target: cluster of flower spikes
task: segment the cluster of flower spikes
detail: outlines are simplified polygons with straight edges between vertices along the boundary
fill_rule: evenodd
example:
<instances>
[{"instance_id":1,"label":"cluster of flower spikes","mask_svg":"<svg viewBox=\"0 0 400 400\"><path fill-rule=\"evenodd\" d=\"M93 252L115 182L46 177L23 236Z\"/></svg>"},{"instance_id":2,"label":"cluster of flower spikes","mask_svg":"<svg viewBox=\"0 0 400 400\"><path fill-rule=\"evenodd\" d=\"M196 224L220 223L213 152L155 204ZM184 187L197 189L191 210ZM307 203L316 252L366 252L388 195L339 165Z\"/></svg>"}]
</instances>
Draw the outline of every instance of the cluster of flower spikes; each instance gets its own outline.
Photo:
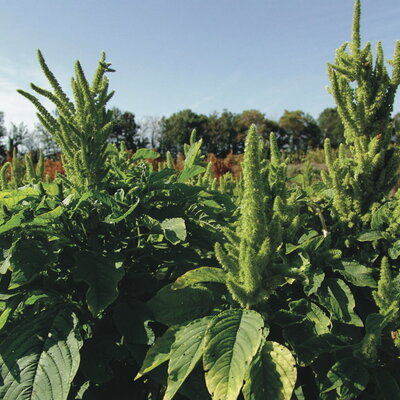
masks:
<instances>
[{"instance_id":1,"label":"cluster of flower spikes","mask_svg":"<svg viewBox=\"0 0 400 400\"><path fill-rule=\"evenodd\" d=\"M287 278L292 276L292 271L285 266L276 262L277 251L282 245L282 241L287 231L295 232L299 229L300 221L296 216L295 206L290 202L285 190L279 183L281 178L285 182L288 177L282 176L286 167L281 163L274 133L270 137L271 153L271 159L268 164L264 157L265 147L254 125L250 128L246 140L243 167L243 195L239 209L240 215L235 230L227 228L223 231L226 239L223 244L217 243L215 247L216 256L226 274L226 285L234 300L238 302L243 308L249 308L267 299L277 287L283 284Z\"/></svg>"},{"instance_id":2,"label":"cluster of flower spikes","mask_svg":"<svg viewBox=\"0 0 400 400\"><path fill-rule=\"evenodd\" d=\"M396 147L391 146L393 131L390 127L390 119L395 94L400 81L400 40L396 45L394 58L390 63L393 69L391 78L384 64L384 58L381 41L377 44L375 64L369 42L361 50L360 27L360 0L356 0L352 31L352 43L346 43L337 50L335 64L328 64L328 72L331 84L329 91L333 96L340 116L345 128L345 144L340 145L337 159L333 155L329 140L325 141L325 152L328 171L322 174L323 180L334 189L333 206L338 219L350 228L360 228L369 223L371 216L370 210L372 205L383 198L394 186L398 178L397 170L400 164L400 150Z\"/></svg>"},{"instance_id":3,"label":"cluster of flower spikes","mask_svg":"<svg viewBox=\"0 0 400 400\"><path fill-rule=\"evenodd\" d=\"M110 68L110 63L105 62L105 54L103 53L93 79L90 85L78 60L75 65L76 78L71 79L72 88L74 99L74 103L69 99L48 67L40 51L37 51L40 65L53 90L50 91L31 84L31 89L50 100L56 106L57 115L53 116L41 103L37 97L23 90L18 91L33 103L38 110L37 117L59 146L63 154L63 162L67 178L74 187L84 190L99 188L104 181L106 174L107 145L106 140L110 133L113 123L110 109L106 111L106 105L115 92L108 92L108 79L104 74L115 71Z\"/></svg>"},{"instance_id":4,"label":"cluster of flower spikes","mask_svg":"<svg viewBox=\"0 0 400 400\"><path fill-rule=\"evenodd\" d=\"M43 178L44 166L44 160L42 151L39 154L39 158L35 167L30 154L26 154L24 158L24 164L17 156L16 150L14 147L12 161L7 162L0 168L0 190L15 189L25 184L33 184L41 182Z\"/></svg>"}]
</instances>

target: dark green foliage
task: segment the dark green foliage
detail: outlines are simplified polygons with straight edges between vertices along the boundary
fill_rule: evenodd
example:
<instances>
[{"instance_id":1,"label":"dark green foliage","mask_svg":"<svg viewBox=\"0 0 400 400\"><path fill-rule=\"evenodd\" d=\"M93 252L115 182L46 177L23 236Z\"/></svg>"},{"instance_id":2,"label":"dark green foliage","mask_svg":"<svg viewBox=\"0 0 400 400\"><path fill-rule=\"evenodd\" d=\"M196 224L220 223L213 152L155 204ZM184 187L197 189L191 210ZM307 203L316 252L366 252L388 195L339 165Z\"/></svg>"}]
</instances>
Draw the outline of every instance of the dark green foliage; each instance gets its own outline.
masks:
<instances>
[{"instance_id":1,"label":"dark green foliage","mask_svg":"<svg viewBox=\"0 0 400 400\"><path fill-rule=\"evenodd\" d=\"M66 176L59 176L53 181L42 182L42 159L35 167L28 156L24 165L16 157L0 171L0 397L9 400L148 399L233 400L396 399L400 398L400 273L400 194L389 197L376 180L396 153L365 134L351 137L350 122L345 123L347 148L342 146L335 162L327 144L328 174L324 183L313 181L309 170L289 180L274 133L265 144L263 126L252 125L247 135L242 180L213 180L201 152L203 138L197 141L195 130L185 132L187 143L181 143L185 156L182 171L175 171L171 154L158 169L147 161L157 159L160 153L140 148L131 157L124 144L106 144L109 112L105 109L108 65L103 56L90 88L78 63L74 105L68 100L40 55L42 67L53 88L53 93L32 87L52 100L59 109L59 117L53 118L31 94L23 94L34 102L65 153L67 163ZM358 181L354 167L360 160L348 150L366 140L372 154L385 160L368 171L368 180ZM359 57L359 4L357 0L351 52ZM369 200L367 181L380 190L379 196ZM353 59L340 53L350 68ZM334 74L345 73L336 65ZM88 167L100 174L95 178ZM374 129L365 124L365 133ZM343 203L348 213L338 206Z\"/></svg>"}]
</instances>

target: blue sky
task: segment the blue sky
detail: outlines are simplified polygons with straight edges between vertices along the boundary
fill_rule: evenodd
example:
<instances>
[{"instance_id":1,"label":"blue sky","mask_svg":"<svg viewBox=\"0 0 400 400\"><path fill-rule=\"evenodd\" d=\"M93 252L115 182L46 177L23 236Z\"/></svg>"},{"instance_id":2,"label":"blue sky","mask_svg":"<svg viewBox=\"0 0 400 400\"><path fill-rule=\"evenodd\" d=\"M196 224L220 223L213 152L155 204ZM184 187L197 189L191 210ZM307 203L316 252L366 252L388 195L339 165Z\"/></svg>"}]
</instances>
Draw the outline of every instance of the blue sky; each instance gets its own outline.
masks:
<instances>
[{"instance_id":1,"label":"blue sky","mask_svg":"<svg viewBox=\"0 0 400 400\"><path fill-rule=\"evenodd\" d=\"M102 50L106 51L107 58L118 72L110 75L110 86L117 91L110 105L133 112L139 117L168 115L186 108L205 114L226 109L235 112L256 108L272 119L279 119L285 109L292 110L302 109L316 118L323 109L335 105L325 88L329 84L326 74L326 62L334 60L335 49L350 38L353 0L103 0L11 0L1 2L0 25L0 110L5 112L6 123L23 121L32 127L36 120L34 107L14 91L18 88L28 89L31 82L47 87L36 59L36 49L41 48L49 66L64 87L68 89L75 59L80 60L88 76L92 75ZM400 39L400 0L362 0L362 42L382 40L386 58L392 58L396 39ZM399 95L396 97L395 112L400 111Z\"/></svg>"}]
</instances>

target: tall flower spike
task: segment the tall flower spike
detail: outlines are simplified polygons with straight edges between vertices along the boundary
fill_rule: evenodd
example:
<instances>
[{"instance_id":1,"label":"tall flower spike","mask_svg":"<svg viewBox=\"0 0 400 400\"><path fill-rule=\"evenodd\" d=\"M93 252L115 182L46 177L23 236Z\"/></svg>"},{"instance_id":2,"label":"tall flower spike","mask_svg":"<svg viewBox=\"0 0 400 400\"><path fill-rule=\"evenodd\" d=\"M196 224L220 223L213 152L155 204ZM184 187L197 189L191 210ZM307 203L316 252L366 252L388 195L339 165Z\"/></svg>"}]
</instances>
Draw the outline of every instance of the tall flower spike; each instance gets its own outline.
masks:
<instances>
[{"instance_id":1,"label":"tall flower spike","mask_svg":"<svg viewBox=\"0 0 400 400\"><path fill-rule=\"evenodd\" d=\"M108 93L108 80L105 74L112 71L110 64L105 62L105 54L103 53L100 60L91 85L87 80L80 63L76 62L75 69L76 77L72 79L72 88L75 104L69 99L48 67L41 52L38 51L39 63L53 90L52 92L32 84L32 89L37 93L49 99L57 107L57 117L52 116L50 112L45 108L35 96L22 90L18 91L34 104L38 111L38 118L60 147L64 157L66 173L69 181L79 190L97 189L101 187L105 179L106 172L106 140L112 128L111 115L106 108L106 103L112 97L113 92Z\"/></svg>"}]
</instances>

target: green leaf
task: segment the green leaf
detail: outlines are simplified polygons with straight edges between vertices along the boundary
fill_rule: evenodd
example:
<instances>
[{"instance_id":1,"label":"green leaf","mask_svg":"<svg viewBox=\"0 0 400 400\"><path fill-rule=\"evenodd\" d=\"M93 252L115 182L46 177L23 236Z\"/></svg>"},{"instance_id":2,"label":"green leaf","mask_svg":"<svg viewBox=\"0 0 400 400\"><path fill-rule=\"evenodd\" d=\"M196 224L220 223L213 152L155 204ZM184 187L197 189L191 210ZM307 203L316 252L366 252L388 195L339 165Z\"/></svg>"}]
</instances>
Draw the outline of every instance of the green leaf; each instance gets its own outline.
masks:
<instances>
[{"instance_id":1,"label":"green leaf","mask_svg":"<svg viewBox=\"0 0 400 400\"><path fill-rule=\"evenodd\" d=\"M74 279L79 282L86 282L89 286L86 295L87 305L93 316L97 316L101 312L117 298L118 294L118 284L124 275L124 270L119 263L116 263L109 259L98 254L86 251L82 251L76 257L76 268L74 272Z\"/></svg>"},{"instance_id":2,"label":"green leaf","mask_svg":"<svg viewBox=\"0 0 400 400\"><path fill-rule=\"evenodd\" d=\"M46 270L54 260L54 256L51 251L51 247L47 246L49 245L38 240L30 239L20 239L14 243L11 250L11 256L9 259L12 275L9 288L13 289L31 281L42 272Z\"/></svg>"},{"instance_id":3,"label":"green leaf","mask_svg":"<svg viewBox=\"0 0 400 400\"><path fill-rule=\"evenodd\" d=\"M184 169L184 170L179 173L177 181L179 183L183 183L192 178L204 172L205 172L205 168L201 166L197 165L195 165Z\"/></svg>"},{"instance_id":4,"label":"green leaf","mask_svg":"<svg viewBox=\"0 0 400 400\"><path fill-rule=\"evenodd\" d=\"M82 345L76 316L70 310L61 310L56 312L47 311L27 319L15 328L0 345L0 375L3 382L0 386L0 399L5 400L66 400L74 377L77 371L80 361L79 351Z\"/></svg>"},{"instance_id":5,"label":"green leaf","mask_svg":"<svg viewBox=\"0 0 400 400\"><path fill-rule=\"evenodd\" d=\"M396 380L388 370L381 368L376 368L373 372L376 384L379 389L379 400L400 400L400 388L398 383Z\"/></svg>"},{"instance_id":6,"label":"green leaf","mask_svg":"<svg viewBox=\"0 0 400 400\"><path fill-rule=\"evenodd\" d=\"M350 357L337 361L332 367L327 374L326 378L321 385L322 393L326 393L335 390L338 395L337 398L344 399L353 399L360 393L365 390L369 380L369 376L368 372L363 365L361 359Z\"/></svg>"},{"instance_id":7,"label":"green leaf","mask_svg":"<svg viewBox=\"0 0 400 400\"><path fill-rule=\"evenodd\" d=\"M202 146L202 141L200 138L200 140L196 142L191 145L190 146L185 159L184 166L185 170L186 170L193 167L195 162L197 158L200 154L201 144Z\"/></svg>"},{"instance_id":8,"label":"green leaf","mask_svg":"<svg viewBox=\"0 0 400 400\"><path fill-rule=\"evenodd\" d=\"M245 400L262 400L266 399L283 400L290 400L292 396L297 377L296 363L294 358L290 351L284 346L276 342L266 341L262 347L257 356L252 363L249 370L243 390Z\"/></svg>"},{"instance_id":9,"label":"green leaf","mask_svg":"<svg viewBox=\"0 0 400 400\"><path fill-rule=\"evenodd\" d=\"M147 305L157 321L169 326L171 325L180 324L208 315L212 308L214 299L211 291L204 287L187 287L182 289L176 290L171 289L171 285L165 285L147 304Z\"/></svg>"},{"instance_id":10,"label":"green leaf","mask_svg":"<svg viewBox=\"0 0 400 400\"><path fill-rule=\"evenodd\" d=\"M188 271L177 279L171 286L172 289L181 289L192 285L197 283L214 282L221 283L225 283L226 279L226 275L224 271L220 268L206 267L201 267L196 269Z\"/></svg>"},{"instance_id":11,"label":"green leaf","mask_svg":"<svg viewBox=\"0 0 400 400\"><path fill-rule=\"evenodd\" d=\"M183 327L177 332L176 339L171 348L169 365L168 368L168 377L167 388L163 400L171 400L199 361L203 353L204 347L205 333L210 321L213 317L205 317L194 321Z\"/></svg>"},{"instance_id":12,"label":"green leaf","mask_svg":"<svg viewBox=\"0 0 400 400\"><path fill-rule=\"evenodd\" d=\"M4 233L8 231L17 227L21 226L21 225L25 218L24 214L24 210L21 210L21 211L16 214L15 214L4 224L0 226L0 234Z\"/></svg>"},{"instance_id":13,"label":"green leaf","mask_svg":"<svg viewBox=\"0 0 400 400\"><path fill-rule=\"evenodd\" d=\"M365 242L378 240L382 238L383 238L382 232L378 231L370 231L368 232L364 232L357 236L357 240L361 242Z\"/></svg>"},{"instance_id":14,"label":"green leaf","mask_svg":"<svg viewBox=\"0 0 400 400\"><path fill-rule=\"evenodd\" d=\"M264 324L262 316L254 311L250 310L230 309L222 312L213 318L206 333L206 339L203 363L207 388L212 396L213 400L236 400L242 387L245 376L251 362L260 346L262 337L262 331Z\"/></svg>"},{"instance_id":15,"label":"green leaf","mask_svg":"<svg viewBox=\"0 0 400 400\"><path fill-rule=\"evenodd\" d=\"M377 288L377 283L373 276L374 270L358 263L357 261L341 261L342 266L340 267L334 266L333 270L338 272L351 283L356 286L360 287L364 287Z\"/></svg>"},{"instance_id":16,"label":"green leaf","mask_svg":"<svg viewBox=\"0 0 400 400\"><path fill-rule=\"evenodd\" d=\"M60 217L64 212L64 210L60 205L52 210L42 214L35 217L31 223L32 224L41 224L50 223L51 220Z\"/></svg>"},{"instance_id":17,"label":"green leaf","mask_svg":"<svg viewBox=\"0 0 400 400\"><path fill-rule=\"evenodd\" d=\"M283 310L279 311L274 319L278 324L284 327L283 334L284 338L290 343L294 350L299 364L303 366L308 365L321 354L326 352L330 352L343 347L346 343L342 342L330 333L331 327L331 321L319 306L304 299L293 301L289 304L290 312Z\"/></svg>"},{"instance_id":18,"label":"green leaf","mask_svg":"<svg viewBox=\"0 0 400 400\"><path fill-rule=\"evenodd\" d=\"M140 148L142 149L138 149L134 154L131 159L132 162L144 159L155 159L160 157L160 154L157 152L153 150L144 148Z\"/></svg>"},{"instance_id":19,"label":"green leaf","mask_svg":"<svg viewBox=\"0 0 400 400\"><path fill-rule=\"evenodd\" d=\"M321 305L325 307L329 312L332 318L340 322L352 324L359 327L364 326L359 316L354 312L355 302L354 296L346 283L340 279L328 278L324 282L321 288L318 290L317 295L320 301Z\"/></svg>"},{"instance_id":20,"label":"green leaf","mask_svg":"<svg viewBox=\"0 0 400 400\"><path fill-rule=\"evenodd\" d=\"M105 222L110 223L117 223L123 220L129 216L137 207L140 201L140 197L139 199L138 197L134 204L131 205L127 211L118 217L114 218L107 218Z\"/></svg>"},{"instance_id":21,"label":"green leaf","mask_svg":"<svg viewBox=\"0 0 400 400\"><path fill-rule=\"evenodd\" d=\"M187 235L185 221L183 218L170 218L165 220L161 223L161 227L167 240L171 242L172 244L176 244L180 241L184 241Z\"/></svg>"},{"instance_id":22,"label":"green leaf","mask_svg":"<svg viewBox=\"0 0 400 400\"><path fill-rule=\"evenodd\" d=\"M171 327L159 338L155 342L153 346L149 349L143 362L140 370L134 379L136 380L154 369L165 362L169 360L171 348L175 340L176 335L177 331L182 327L177 325L172 327Z\"/></svg>"}]
</instances>

